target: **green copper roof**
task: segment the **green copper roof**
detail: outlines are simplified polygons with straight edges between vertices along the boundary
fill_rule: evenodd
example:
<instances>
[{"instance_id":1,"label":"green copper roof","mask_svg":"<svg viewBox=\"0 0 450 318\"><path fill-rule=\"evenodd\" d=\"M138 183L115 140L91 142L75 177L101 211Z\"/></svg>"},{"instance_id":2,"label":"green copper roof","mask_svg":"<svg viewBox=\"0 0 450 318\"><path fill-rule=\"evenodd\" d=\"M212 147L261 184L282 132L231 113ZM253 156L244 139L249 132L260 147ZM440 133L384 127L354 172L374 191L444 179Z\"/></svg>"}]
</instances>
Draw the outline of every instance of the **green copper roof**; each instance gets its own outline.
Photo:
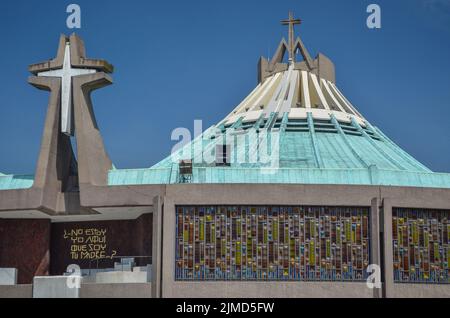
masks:
<instances>
[{"instance_id":1,"label":"green copper roof","mask_svg":"<svg viewBox=\"0 0 450 318\"><path fill-rule=\"evenodd\" d=\"M268 134L268 140L275 134L279 137L279 161L276 167L259 161L251 163L249 158L254 151L257 135L249 133L249 127L253 128L258 123L244 124L240 127L221 127L221 134L215 135L216 127L212 127L203 134L171 156L149 169L132 169L128 170L112 169L109 173L108 180L109 186L156 184L175 184L185 182L200 184L262 184L266 183L281 184L325 184L348 185L371 185L446 188L450 188L450 174L434 173L421 164L386 137L381 131L368 125L361 131L350 129L351 125L335 121L331 124L323 121L315 121L311 119L304 121L294 121L278 120ZM222 138L230 142L237 131L241 132L240 136L245 136L245 141L241 144L236 144L231 151L232 163L227 167L216 166L215 163L203 163L208 153L215 160L215 146ZM28 189L33 186L34 176L0 175L0 190ZM187 181L179 177L179 158L194 160L192 177ZM239 157L244 158L244 162L237 161ZM260 121L261 127L266 125Z\"/></svg>"},{"instance_id":2,"label":"green copper roof","mask_svg":"<svg viewBox=\"0 0 450 318\"><path fill-rule=\"evenodd\" d=\"M371 185L439 188L450 188L450 174L423 173L417 172L406 172L391 170L381 170L374 167L370 169L354 169L350 170L340 169L299 169L291 168L269 169L263 170L251 168L194 168L191 183L202 184L283 184L317 184L340 185ZM179 183L178 175L175 169L149 169L127 170L117 170L109 173L109 185L113 186L124 185L163 184L174 184Z\"/></svg>"},{"instance_id":3,"label":"green copper roof","mask_svg":"<svg viewBox=\"0 0 450 318\"><path fill-rule=\"evenodd\" d=\"M348 124L335 121L327 122L310 119L303 121L299 120L291 121L279 117L267 135L268 149L275 134L279 139L279 146L277 167L260 161L253 162L249 160L257 145L261 145L263 141L256 142L260 136L250 133L250 129L259 124L261 128L268 124L261 121L249 124L241 123L232 127L219 127L221 133L216 134L217 127L212 127L192 142L151 168L123 170L114 168L109 173L108 180L109 186L130 185L191 183L200 184L319 184L352 185L371 185L446 188L450 188L450 174L433 173L386 137L381 131L369 125L358 131L356 123ZM237 136L245 136L243 144L236 143L231 150L232 161L230 166L222 167L204 161L208 154L215 160L216 144L225 140L227 145ZM34 176L1 175L0 174L0 190L28 189L33 186ZM178 162L180 158L193 160L193 175L187 180L180 178Z\"/></svg>"},{"instance_id":4,"label":"green copper roof","mask_svg":"<svg viewBox=\"0 0 450 318\"><path fill-rule=\"evenodd\" d=\"M6 175L0 174L0 190L7 190L26 189L31 188L33 185L34 180L34 176L28 176L10 175Z\"/></svg>"},{"instance_id":5,"label":"green copper roof","mask_svg":"<svg viewBox=\"0 0 450 318\"><path fill-rule=\"evenodd\" d=\"M230 127L219 127L222 133L216 134L217 127L212 127L201 136L176 153L149 169L131 170L115 170L109 172L109 185L172 184L185 182L213 184L224 183L234 184L238 183L323 184L375 185L450 188L450 174L438 174L432 172L396 145L378 130L367 123L365 128L355 122L349 123L338 122L334 117L331 121L313 120L311 116L306 120L289 120L284 116L275 116L276 120L270 124L270 118L264 123L237 124ZM277 165L256 162L250 163L249 158L255 150L255 143L259 148L264 141L257 141L260 137L249 132L255 125L272 126L267 135L268 149L272 144L270 140L274 135L279 136L279 152ZM231 154L232 158L230 166L224 167L217 166L213 163L205 163L203 159L209 155L215 158L216 145L224 140L224 144L231 144ZM193 159L193 175L187 180L180 178L178 163L180 159ZM239 143L232 143L238 136L246 141Z\"/></svg>"}]
</instances>

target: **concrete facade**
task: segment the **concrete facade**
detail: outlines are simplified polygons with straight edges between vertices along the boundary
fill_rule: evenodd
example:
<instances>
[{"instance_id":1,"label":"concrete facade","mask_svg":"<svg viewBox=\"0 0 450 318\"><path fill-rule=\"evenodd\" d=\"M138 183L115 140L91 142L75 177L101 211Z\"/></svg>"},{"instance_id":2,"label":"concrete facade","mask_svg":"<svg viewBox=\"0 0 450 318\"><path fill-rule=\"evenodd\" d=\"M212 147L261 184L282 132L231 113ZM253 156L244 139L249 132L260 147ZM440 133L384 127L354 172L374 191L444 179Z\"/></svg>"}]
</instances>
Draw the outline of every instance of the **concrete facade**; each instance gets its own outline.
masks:
<instances>
[{"instance_id":1,"label":"concrete facade","mask_svg":"<svg viewBox=\"0 0 450 318\"><path fill-rule=\"evenodd\" d=\"M450 210L450 190L405 188L344 186L274 185L195 185L175 185L164 187L163 195L154 197L153 234L154 239L152 248L153 264L151 294L144 297L173 297L178 298L211 297L268 297L272 298L283 297L388 297L450 297L450 285L403 284L394 283L392 253L392 207L400 207ZM376 264L383 260L382 266L384 280L382 290L370 289L363 283L326 282L175 282L175 252L174 248L175 228L175 208L179 205L209 205L207 204L230 205L283 205L362 206L371 207L372 229L372 262ZM90 284L89 291L101 290L101 285ZM133 285L117 284L126 286L122 290L130 290ZM139 198L139 193L134 198L124 197L124 201ZM19 290L7 289L15 294L22 294ZM143 290L149 290L148 284ZM100 294L108 293L105 289ZM381 220L378 227L376 221ZM20 285L16 289L24 289ZM379 246L385 246L382 251Z\"/></svg>"},{"instance_id":2,"label":"concrete facade","mask_svg":"<svg viewBox=\"0 0 450 318\"><path fill-rule=\"evenodd\" d=\"M394 284L393 271L392 230L392 207L400 207L450 210L450 190L384 187L336 186L280 185L201 185L168 186L164 197L163 226L163 245L164 255L162 261L162 297L234 297L238 295L247 295L244 297L317 297L322 294L326 297L404 297L416 295L423 297L447 296L450 291L450 285L415 285L408 291L409 284ZM325 283L260 282L217 282L195 283L175 281L175 207L179 205L209 205L291 205L322 206L362 206L371 207L372 263L380 265L384 274L382 290L368 289L365 284L351 283L329 283L335 287L331 288ZM384 245L384 254L380 247ZM320 291L326 289L326 294ZM378 220L383 220L378 225Z\"/></svg>"}]
</instances>

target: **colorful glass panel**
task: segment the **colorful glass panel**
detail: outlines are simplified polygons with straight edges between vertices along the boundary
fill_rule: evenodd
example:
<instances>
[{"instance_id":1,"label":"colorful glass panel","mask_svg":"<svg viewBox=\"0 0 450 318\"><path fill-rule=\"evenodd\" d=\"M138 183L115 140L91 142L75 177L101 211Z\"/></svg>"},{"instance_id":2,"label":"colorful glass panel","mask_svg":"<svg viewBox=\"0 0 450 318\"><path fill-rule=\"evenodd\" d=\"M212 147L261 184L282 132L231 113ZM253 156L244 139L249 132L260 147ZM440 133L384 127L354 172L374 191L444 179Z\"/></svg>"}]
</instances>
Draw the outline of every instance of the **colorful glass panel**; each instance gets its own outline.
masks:
<instances>
[{"instance_id":1,"label":"colorful glass panel","mask_svg":"<svg viewBox=\"0 0 450 318\"><path fill-rule=\"evenodd\" d=\"M191 206L176 208L176 280L264 280L307 281L364 281L368 276L366 269L369 264L370 237L369 220L369 208L260 206Z\"/></svg>"},{"instance_id":2,"label":"colorful glass panel","mask_svg":"<svg viewBox=\"0 0 450 318\"><path fill-rule=\"evenodd\" d=\"M394 279L396 282L419 283L450 283L449 271L450 255L450 223L449 221L450 211L423 210L421 209L393 209L393 216L392 220L393 228L393 237Z\"/></svg>"}]
</instances>

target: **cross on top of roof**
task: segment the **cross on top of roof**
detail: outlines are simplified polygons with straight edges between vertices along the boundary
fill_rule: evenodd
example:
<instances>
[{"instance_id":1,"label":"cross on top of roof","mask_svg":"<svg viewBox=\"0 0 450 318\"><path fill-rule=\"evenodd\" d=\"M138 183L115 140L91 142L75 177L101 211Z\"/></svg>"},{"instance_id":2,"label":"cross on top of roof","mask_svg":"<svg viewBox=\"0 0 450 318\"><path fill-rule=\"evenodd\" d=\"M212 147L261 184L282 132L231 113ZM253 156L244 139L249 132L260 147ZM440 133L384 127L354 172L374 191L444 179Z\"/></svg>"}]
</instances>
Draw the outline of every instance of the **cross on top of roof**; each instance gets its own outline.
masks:
<instances>
[{"instance_id":1,"label":"cross on top of roof","mask_svg":"<svg viewBox=\"0 0 450 318\"><path fill-rule=\"evenodd\" d=\"M289 60L292 61L294 60L294 50L295 41L294 26L296 25L300 25L303 21L299 19L295 19L293 13L289 11L289 18L285 20L282 20L281 23L283 25L288 25L289 31L289 44L288 42L289 50Z\"/></svg>"}]
</instances>

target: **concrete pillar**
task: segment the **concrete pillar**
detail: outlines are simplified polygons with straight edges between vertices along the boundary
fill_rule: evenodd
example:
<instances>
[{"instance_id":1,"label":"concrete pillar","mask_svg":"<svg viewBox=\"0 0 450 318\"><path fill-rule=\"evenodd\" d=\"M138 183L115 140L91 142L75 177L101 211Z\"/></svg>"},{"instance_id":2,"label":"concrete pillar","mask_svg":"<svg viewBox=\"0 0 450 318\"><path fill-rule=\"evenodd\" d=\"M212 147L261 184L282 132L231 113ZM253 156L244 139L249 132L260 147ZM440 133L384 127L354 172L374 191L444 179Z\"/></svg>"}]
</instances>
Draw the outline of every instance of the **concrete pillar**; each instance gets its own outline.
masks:
<instances>
[{"instance_id":1,"label":"concrete pillar","mask_svg":"<svg viewBox=\"0 0 450 318\"><path fill-rule=\"evenodd\" d=\"M161 286L162 257L162 244L163 222L163 212L164 200L161 196L154 197L153 206L153 222L152 245L152 298L161 298Z\"/></svg>"},{"instance_id":2,"label":"concrete pillar","mask_svg":"<svg viewBox=\"0 0 450 318\"><path fill-rule=\"evenodd\" d=\"M176 217L176 203L171 196L164 197L163 239L163 262L161 276L162 274L162 291L161 298L170 298L177 294L173 290L177 288L175 284L175 263L176 255L175 248L176 240L175 242L176 235L175 231Z\"/></svg>"},{"instance_id":3,"label":"concrete pillar","mask_svg":"<svg viewBox=\"0 0 450 318\"><path fill-rule=\"evenodd\" d=\"M380 200L377 198L373 198L371 202L371 212L370 216L371 232L371 247L370 251L371 255L371 264L375 264L381 267L384 265L381 263L380 246L380 211ZM382 298L382 289L377 289L373 289L374 293L374 298Z\"/></svg>"},{"instance_id":4,"label":"concrete pillar","mask_svg":"<svg viewBox=\"0 0 450 318\"><path fill-rule=\"evenodd\" d=\"M392 226L392 202L388 199L384 199L382 211L383 211L383 241L384 251L383 260L384 278L383 291L384 297L389 298L393 296L394 279L393 268L393 255Z\"/></svg>"}]
</instances>

